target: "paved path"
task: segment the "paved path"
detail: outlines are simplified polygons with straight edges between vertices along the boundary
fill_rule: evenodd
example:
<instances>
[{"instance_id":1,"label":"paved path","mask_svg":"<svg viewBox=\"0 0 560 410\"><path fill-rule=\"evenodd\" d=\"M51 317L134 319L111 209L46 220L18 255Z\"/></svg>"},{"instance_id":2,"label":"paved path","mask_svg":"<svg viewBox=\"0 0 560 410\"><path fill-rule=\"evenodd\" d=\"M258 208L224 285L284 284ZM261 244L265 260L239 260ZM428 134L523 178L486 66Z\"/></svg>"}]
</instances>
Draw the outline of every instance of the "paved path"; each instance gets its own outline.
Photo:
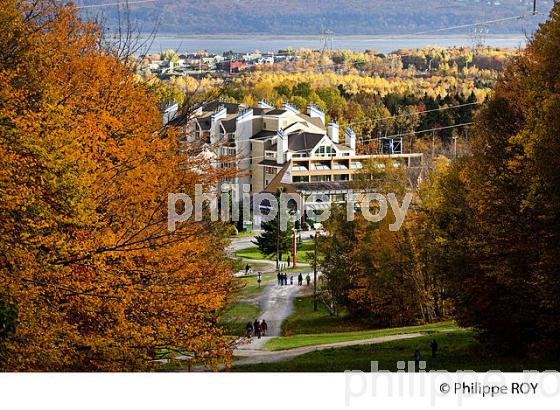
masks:
<instances>
[{"instance_id":1,"label":"paved path","mask_svg":"<svg viewBox=\"0 0 560 410\"><path fill-rule=\"evenodd\" d=\"M256 346L251 349L238 349L233 353L237 356L245 356L237 360L233 363L235 366L242 365L266 363L270 363L293 359L295 357L311 352L343 347L375 344L398 340L404 340L426 335L422 333L412 333L406 334L388 336L366 339L317 345L308 346L286 350L274 351L268 351L259 349L263 345Z\"/></svg>"},{"instance_id":2,"label":"paved path","mask_svg":"<svg viewBox=\"0 0 560 410\"><path fill-rule=\"evenodd\" d=\"M248 339L244 338L239 339L233 355L239 358L233 362L233 366L277 362L291 359L311 352L343 347L375 344L398 340L404 340L424 336L424 333L412 333L333 343L308 346L286 350L272 351L264 350L265 343L281 335L281 324L291 313L293 309L293 299L305 286L290 285L286 286L278 286L275 281L264 285L265 288L254 301L262 308L258 320L265 319L269 327L266 337ZM253 246L250 242L253 238L239 238L234 249L238 250L244 247ZM250 260L256 263L261 263L269 265L261 271L274 271L276 262L268 260ZM207 368L200 366L192 369L192 371L210 371ZM304 276L312 271L300 271ZM294 272L296 278L300 272Z\"/></svg>"},{"instance_id":3,"label":"paved path","mask_svg":"<svg viewBox=\"0 0 560 410\"><path fill-rule=\"evenodd\" d=\"M265 290L258 296L258 302L261 312L258 318L260 320L264 319L267 323L268 327L267 336L260 339L253 337L250 343L246 343L247 339L241 339L238 348L234 351L234 355L242 355L249 354L256 349L261 349L268 340L281 335L281 328L282 322L293 312L293 299L303 287L295 285L278 286L276 281L265 285ZM304 276L308 273L304 271L302 273Z\"/></svg>"}]
</instances>

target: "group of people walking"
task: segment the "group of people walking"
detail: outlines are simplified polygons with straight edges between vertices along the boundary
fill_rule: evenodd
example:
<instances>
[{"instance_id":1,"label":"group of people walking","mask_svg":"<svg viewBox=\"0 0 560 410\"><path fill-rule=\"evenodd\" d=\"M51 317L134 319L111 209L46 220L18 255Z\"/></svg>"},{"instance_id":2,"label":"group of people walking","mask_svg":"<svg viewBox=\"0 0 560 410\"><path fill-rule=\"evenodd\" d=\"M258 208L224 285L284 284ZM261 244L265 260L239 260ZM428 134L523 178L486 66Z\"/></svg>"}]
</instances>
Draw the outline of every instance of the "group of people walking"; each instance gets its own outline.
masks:
<instances>
[{"instance_id":1,"label":"group of people walking","mask_svg":"<svg viewBox=\"0 0 560 410\"><path fill-rule=\"evenodd\" d=\"M288 280L290 285L294 285L294 277L292 274L288 279L288 277L287 273L278 272L277 277L277 282L279 286L289 285L288 284ZM304 278L302 274L303 273L300 273L297 278L298 286L302 286L303 284ZM309 286L311 279L308 273L305 278L307 286Z\"/></svg>"},{"instance_id":2,"label":"group of people walking","mask_svg":"<svg viewBox=\"0 0 560 410\"><path fill-rule=\"evenodd\" d=\"M260 321L256 319L255 319L253 323L249 322L247 323L246 328L246 336L247 338L251 338L253 336L257 336L255 337L261 338L261 336L266 336L266 332L268 328L268 326L265 320L263 319Z\"/></svg>"}]
</instances>

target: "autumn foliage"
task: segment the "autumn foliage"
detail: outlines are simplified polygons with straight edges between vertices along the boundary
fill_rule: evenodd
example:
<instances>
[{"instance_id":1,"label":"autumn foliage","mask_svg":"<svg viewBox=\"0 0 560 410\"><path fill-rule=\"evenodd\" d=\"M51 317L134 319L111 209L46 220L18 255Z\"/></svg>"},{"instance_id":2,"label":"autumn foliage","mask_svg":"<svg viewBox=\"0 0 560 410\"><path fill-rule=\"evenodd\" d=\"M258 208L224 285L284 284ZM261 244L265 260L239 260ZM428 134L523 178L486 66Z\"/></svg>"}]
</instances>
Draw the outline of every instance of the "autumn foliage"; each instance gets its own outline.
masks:
<instances>
[{"instance_id":1,"label":"autumn foliage","mask_svg":"<svg viewBox=\"0 0 560 410\"><path fill-rule=\"evenodd\" d=\"M195 183L212 184L220 176L203 160L179 155L175 136L163 129L155 100L116 55L103 47L97 26L80 21L74 9L53 1L3 0L0 10L0 264L0 368L5 370L46 371L77 370L143 370L154 366L154 358L163 352L179 352L197 362L212 364L229 357L230 349L215 324L230 289L231 268L221 254L225 243L220 227L204 222L184 223L172 234L167 231L167 196L169 192L192 192Z\"/></svg>"},{"instance_id":2,"label":"autumn foliage","mask_svg":"<svg viewBox=\"0 0 560 410\"><path fill-rule=\"evenodd\" d=\"M560 57L558 45L560 41L560 4L556 1L549 20L540 27L522 55L508 67L493 96L477 117L471 157L454 165L442 182L444 190L441 216L446 224L449 266L455 268L448 273L449 288L455 301L457 316L461 324L478 327L484 340L501 352L557 355L560 350L559 303L560 242L559 173L560 161L559 124L560 100Z\"/></svg>"}]
</instances>

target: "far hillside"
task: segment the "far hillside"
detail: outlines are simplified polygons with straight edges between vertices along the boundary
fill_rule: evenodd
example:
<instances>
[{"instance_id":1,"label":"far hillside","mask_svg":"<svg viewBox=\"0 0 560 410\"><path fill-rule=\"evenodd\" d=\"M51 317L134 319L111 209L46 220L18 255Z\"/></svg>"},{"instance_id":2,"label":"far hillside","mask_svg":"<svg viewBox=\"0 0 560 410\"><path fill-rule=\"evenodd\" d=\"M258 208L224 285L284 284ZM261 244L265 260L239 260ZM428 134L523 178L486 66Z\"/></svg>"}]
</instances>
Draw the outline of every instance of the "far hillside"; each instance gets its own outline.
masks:
<instances>
[{"instance_id":1,"label":"far hillside","mask_svg":"<svg viewBox=\"0 0 560 410\"><path fill-rule=\"evenodd\" d=\"M462 0L431 0L424 2L413 0L262 0L159 0L154 2L131 5L131 17L142 22L145 31L150 31L156 21L161 21L158 31L162 33L205 34L245 34L318 35L323 28L327 28L339 35L367 35L406 34L521 15L531 12L533 2L529 0L504 0L496 1ZM532 32L543 16L521 20L509 20L487 27L492 34ZM111 25L116 26L116 9L112 7L103 8L103 14ZM552 5L552 0L539 1L539 11L548 13ZM77 5L100 4L100 0L76 0ZM96 15L100 8L83 9L84 16Z\"/></svg>"}]
</instances>

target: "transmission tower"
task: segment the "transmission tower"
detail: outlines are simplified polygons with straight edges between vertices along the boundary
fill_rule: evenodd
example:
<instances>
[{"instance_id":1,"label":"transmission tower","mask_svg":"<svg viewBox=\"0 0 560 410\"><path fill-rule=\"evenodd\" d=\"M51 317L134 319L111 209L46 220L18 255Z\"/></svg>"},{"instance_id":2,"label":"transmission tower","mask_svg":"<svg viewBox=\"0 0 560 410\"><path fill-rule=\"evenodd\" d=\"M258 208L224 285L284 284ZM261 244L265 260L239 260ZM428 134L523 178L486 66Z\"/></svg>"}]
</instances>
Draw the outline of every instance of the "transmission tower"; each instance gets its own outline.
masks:
<instances>
[{"instance_id":1,"label":"transmission tower","mask_svg":"<svg viewBox=\"0 0 560 410\"><path fill-rule=\"evenodd\" d=\"M470 37L472 42L473 48L479 48L484 47L486 43L486 39L490 31L489 26L485 24L479 24L475 26L471 29Z\"/></svg>"},{"instance_id":2,"label":"transmission tower","mask_svg":"<svg viewBox=\"0 0 560 410\"><path fill-rule=\"evenodd\" d=\"M331 52L333 48L334 32L324 27L321 31L321 39L322 49L321 54L324 54L325 50L328 48Z\"/></svg>"}]
</instances>

